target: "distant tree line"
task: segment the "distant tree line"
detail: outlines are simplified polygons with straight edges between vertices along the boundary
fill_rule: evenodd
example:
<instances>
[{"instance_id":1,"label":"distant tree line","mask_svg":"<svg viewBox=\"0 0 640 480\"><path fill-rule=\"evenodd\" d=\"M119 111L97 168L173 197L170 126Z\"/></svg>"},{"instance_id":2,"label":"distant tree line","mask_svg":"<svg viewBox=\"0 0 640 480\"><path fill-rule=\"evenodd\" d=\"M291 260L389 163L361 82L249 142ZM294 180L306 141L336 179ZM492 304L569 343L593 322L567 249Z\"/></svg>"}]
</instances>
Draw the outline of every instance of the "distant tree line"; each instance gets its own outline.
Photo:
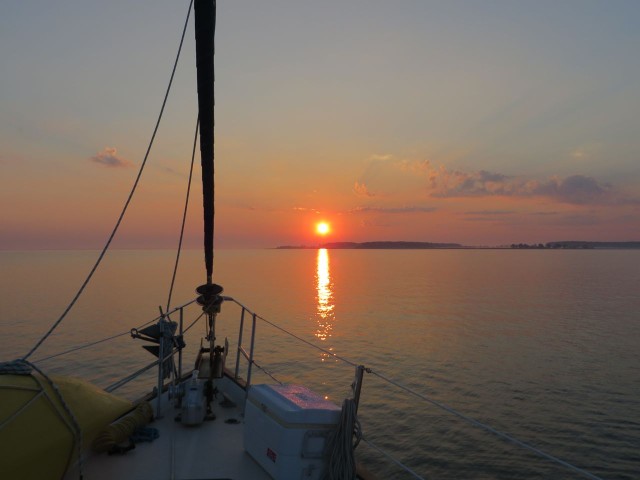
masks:
<instances>
[{"instance_id":1,"label":"distant tree line","mask_svg":"<svg viewBox=\"0 0 640 480\"><path fill-rule=\"evenodd\" d=\"M589 242L576 242L573 241L569 242L550 242L545 244L541 243L525 244L527 243L511 244L509 248L516 249L591 249L596 247Z\"/></svg>"},{"instance_id":2,"label":"distant tree line","mask_svg":"<svg viewBox=\"0 0 640 480\"><path fill-rule=\"evenodd\" d=\"M555 242L549 242L545 244L540 243L536 244L530 244L522 243L509 245L513 249L614 249L618 248L627 249L635 249L640 248L640 242L600 242L578 241L557 241Z\"/></svg>"}]
</instances>

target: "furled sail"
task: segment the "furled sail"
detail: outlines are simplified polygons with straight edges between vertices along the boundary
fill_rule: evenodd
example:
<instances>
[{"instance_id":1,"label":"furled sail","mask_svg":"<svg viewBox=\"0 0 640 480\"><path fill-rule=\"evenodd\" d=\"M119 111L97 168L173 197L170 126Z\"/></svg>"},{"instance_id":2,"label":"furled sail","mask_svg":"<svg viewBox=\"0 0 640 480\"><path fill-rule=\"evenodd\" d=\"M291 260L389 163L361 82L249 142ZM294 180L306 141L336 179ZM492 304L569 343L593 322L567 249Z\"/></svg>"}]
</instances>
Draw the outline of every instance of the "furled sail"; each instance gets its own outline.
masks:
<instances>
[{"instance_id":1,"label":"furled sail","mask_svg":"<svg viewBox=\"0 0 640 480\"><path fill-rule=\"evenodd\" d=\"M204 238L205 260L208 284L212 284L213 260L214 208L214 69L214 42L216 11L216 0L195 0L194 4L195 14L195 28L198 104L199 110L200 142L203 194L204 220Z\"/></svg>"}]
</instances>

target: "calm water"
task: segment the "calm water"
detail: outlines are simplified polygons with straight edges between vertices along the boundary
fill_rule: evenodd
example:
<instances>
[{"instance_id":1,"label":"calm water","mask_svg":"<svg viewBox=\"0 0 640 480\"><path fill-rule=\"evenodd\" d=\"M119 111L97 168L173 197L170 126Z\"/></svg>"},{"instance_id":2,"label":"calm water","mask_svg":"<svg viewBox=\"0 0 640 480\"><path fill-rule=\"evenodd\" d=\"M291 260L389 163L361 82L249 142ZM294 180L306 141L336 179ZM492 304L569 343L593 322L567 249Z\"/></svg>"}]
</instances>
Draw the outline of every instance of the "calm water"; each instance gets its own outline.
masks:
<instances>
[{"instance_id":1,"label":"calm water","mask_svg":"<svg viewBox=\"0 0 640 480\"><path fill-rule=\"evenodd\" d=\"M217 252L215 276L226 292L263 316L302 337L375 370L483 422L511 434L606 479L640 479L640 251L578 251L434 250L406 251L224 250ZM365 376L360 415L365 436L426 478L523 479L580 477L481 431L435 407L390 386L373 375ZM77 344L127 331L154 317L165 304L174 254L162 251L114 251L108 258L72 314L33 358L40 359ZM96 256L95 252L0 252L0 326L0 358L9 360L25 352L68 303ZM265 323L258 323L257 361L282 381L304 383L340 404L353 378L353 368L299 344L291 346L290 339ZM49 372L78 374L106 387L128 371L152 360L136 341L125 335L113 341L41 363ZM177 304L193 299L193 289L204 277L200 252L186 252L174 296ZM357 450L366 463L383 478L411 478L365 444ZM235 344L239 310L227 303L218 323L218 335ZM121 393L133 398L153 382L153 375L125 387ZM187 344L196 347L203 330L198 326L187 334ZM270 381L265 375L257 375L256 382Z\"/></svg>"}]
</instances>

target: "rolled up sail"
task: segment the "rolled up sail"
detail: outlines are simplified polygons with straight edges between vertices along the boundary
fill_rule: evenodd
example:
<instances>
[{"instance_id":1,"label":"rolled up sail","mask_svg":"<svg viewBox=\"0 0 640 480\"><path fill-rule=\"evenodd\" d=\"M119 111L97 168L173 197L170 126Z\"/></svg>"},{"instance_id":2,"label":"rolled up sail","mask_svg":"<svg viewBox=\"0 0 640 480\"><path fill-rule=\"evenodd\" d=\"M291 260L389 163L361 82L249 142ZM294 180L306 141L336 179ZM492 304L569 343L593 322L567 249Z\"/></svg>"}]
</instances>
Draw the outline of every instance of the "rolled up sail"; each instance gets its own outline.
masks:
<instances>
[{"instance_id":1,"label":"rolled up sail","mask_svg":"<svg viewBox=\"0 0 640 480\"><path fill-rule=\"evenodd\" d=\"M88 449L98 433L116 419L134 408L131 402L110 394L85 381L70 377L52 376L47 379L34 372L28 375L0 374L0 465L1 477L9 479L60 479L78 457L78 440L75 430L76 423L82 434L82 449Z\"/></svg>"}]
</instances>

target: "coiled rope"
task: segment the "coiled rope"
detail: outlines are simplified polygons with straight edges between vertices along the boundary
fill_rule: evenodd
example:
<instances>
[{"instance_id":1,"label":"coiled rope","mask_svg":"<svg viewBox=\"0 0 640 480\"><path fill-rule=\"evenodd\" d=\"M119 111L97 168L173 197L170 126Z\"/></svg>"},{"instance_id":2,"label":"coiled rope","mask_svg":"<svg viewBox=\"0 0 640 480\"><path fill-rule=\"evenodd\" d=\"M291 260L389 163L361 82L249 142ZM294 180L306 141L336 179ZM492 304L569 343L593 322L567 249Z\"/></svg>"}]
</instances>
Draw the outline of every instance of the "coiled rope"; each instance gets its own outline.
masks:
<instances>
[{"instance_id":1,"label":"coiled rope","mask_svg":"<svg viewBox=\"0 0 640 480\"><path fill-rule=\"evenodd\" d=\"M341 416L336 428L330 435L327 441L328 449L329 461L325 475L326 480L355 480L357 471L354 451L362 437L360 425L356 415L357 407L354 399L344 399L342 406Z\"/></svg>"},{"instance_id":2,"label":"coiled rope","mask_svg":"<svg viewBox=\"0 0 640 480\"><path fill-rule=\"evenodd\" d=\"M53 324L45 334L22 359L27 360L44 342L59 325L73 307L90 281L101 262L118 230L139 183L143 171L145 167L160 124L171 88L180 56L193 2L193 0L191 0L185 21L177 53L169 81L158 117L149 143L143 160L132 188L116 223L96 262L90 271L77 293L58 319Z\"/></svg>"}]
</instances>

